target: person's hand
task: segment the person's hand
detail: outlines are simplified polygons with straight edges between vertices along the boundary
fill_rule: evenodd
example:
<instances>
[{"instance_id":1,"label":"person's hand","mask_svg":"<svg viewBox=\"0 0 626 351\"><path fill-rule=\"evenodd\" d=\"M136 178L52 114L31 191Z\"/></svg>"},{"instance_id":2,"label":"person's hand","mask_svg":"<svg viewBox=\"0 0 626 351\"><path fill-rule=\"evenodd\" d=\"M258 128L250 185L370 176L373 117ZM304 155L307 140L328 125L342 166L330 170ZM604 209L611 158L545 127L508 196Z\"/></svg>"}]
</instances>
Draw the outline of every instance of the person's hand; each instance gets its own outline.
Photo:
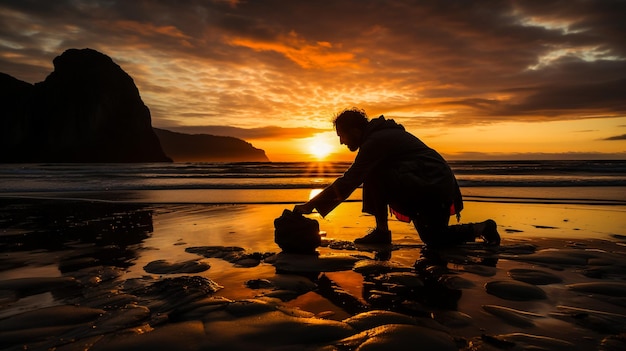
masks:
<instances>
[{"instance_id":1,"label":"person's hand","mask_svg":"<svg viewBox=\"0 0 626 351\"><path fill-rule=\"evenodd\" d=\"M312 213L314 208L309 202L302 204L298 204L294 206L293 212L296 213L304 214L308 214Z\"/></svg>"}]
</instances>

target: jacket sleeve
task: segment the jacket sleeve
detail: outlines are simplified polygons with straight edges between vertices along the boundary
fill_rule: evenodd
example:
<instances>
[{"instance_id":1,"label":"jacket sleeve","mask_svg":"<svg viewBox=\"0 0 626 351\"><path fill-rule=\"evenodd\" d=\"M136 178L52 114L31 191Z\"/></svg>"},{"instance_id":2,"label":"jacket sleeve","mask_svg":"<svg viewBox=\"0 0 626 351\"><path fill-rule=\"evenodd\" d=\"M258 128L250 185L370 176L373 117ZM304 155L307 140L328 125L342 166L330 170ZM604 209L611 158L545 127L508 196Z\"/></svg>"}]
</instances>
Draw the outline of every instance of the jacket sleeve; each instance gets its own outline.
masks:
<instances>
[{"instance_id":1,"label":"jacket sleeve","mask_svg":"<svg viewBox=\"0 0 626 351\"><path fill-rule=\"evenodd\" d=\"M322 216L326 216L330 212L349 197L355 189L359 187L374 168L381 162L385 155L384 148L379 146L376 138L372 138L363 143L359 150L354 162L346 172L316 196L310 200L314 206Z\"/></svg>"}]
</instances>

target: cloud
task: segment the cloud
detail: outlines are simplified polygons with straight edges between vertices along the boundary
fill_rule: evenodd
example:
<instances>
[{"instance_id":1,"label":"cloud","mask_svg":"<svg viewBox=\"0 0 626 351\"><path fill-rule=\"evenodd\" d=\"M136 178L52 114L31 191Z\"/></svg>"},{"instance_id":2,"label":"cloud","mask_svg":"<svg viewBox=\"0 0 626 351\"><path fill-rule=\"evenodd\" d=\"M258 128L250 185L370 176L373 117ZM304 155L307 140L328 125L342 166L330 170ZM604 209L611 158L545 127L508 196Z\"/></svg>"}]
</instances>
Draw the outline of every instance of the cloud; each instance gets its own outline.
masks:
<instances>
[{"instance_id":1,"label":"cloud","mask_svg":"<svg viewBox=\"0 0 626 351\"><path fill-rule=\"evenodd\" d=\"M626 140L626 134L621 135L615 136L614 136L603 139L602 140L612 141L615 140Z\"/></svg>"},{"instance_id":2,"label":"cloud","mask_svg":"<svg viewBox=\"0 0 626 351\"><path fill-rule=\"evenodd\" d=\"M511 101L511 103L495 103L482 110L493 116L516 116L531 115L541 119L549 116L550 120L588 118L600 116L611 117L622 117L626 111L626 100L622 97L626 96L626 79L622 79L591 83L580 83L568 85L549 85L536 87L533 92L525 96L520 96L518 101Z\"/></svg>"},{"instance_id":3,"label":"cloud","mask_svg":"<svg viewBox=\"0 0 626 351\"><path fill-rule=\"evenodd\" d=\"M535 2L413 1L340 0L331 2L267 0L257 1L224 1L192 0L181 3L169 1L63 1L5 0L0 5L0 71L35 84L51 72L51 60L66 49L90 47L109 55L132 76L151 111L155 125L229 125L246 129L272 125L325 128L331 115L344 107L361 106L370 113L400 116L410 124L428 123L432 125L487 124L505 121L535 121L581 119L600 116L619 117L626 115L626 30L623 24L626 3L619 1L580 1L558 0Z\"/></svg>"},{"instance_id":4,"label":"cloud","mask_svg":"<svg viewBox=\"0 0 626 351\"><path fill-rule=\"evenodd\" d=\"M449 160L534 160L622 160L626 159L626 152L605 153L601 152L570 152L548 153L523 153L494 153L472 152L460 152L462 153L444 154L444 157Z\"/></svg>"},{"instance_id":5,"label":"cloud","mask_svg":"<svg viewBox=\"0 0 626 351\"><path fill-rule=\"evenodd\" d=\"M323 42L309 43L299 38L295 32L290 32L288 35L275 42L268 42L256 41L245 38L235 38L230 40L230 44L246 47L256 51L272 51L281 54L301 67L305 69L318 68L324 69L329 68L358 68L359 66L355 59L353 54L349 52L342 52L338 50L333 50L332 44L328 42Z\"/></svg>"}]
</instances>

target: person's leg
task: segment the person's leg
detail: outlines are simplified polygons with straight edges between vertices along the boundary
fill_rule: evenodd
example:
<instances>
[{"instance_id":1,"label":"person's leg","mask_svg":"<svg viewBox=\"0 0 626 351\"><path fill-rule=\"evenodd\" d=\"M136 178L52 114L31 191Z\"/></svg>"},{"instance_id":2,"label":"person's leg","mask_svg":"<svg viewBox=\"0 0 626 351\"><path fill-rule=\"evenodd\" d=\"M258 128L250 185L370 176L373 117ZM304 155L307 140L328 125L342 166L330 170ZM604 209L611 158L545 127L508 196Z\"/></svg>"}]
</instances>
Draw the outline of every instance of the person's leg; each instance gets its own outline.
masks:
<instances>
[{"instance_id":1,"label":"person's leg","mask_svg":"<svg viewBox=\"0 0 626 351\"><path fill-rule=\"evenodd\" d=\"M497 231L497 226L494 220L488 220L478 223L461 224L449 226L449 221L450 215L447 206L433 206L420 210L413 218L413 223L421 239L427 246L434 247L446 247L453 246L468 242L474 242L476 238L483 238L486 244L496 246L500 244L500 237Z\"/></svg>"},{"instance_id":2,"label":"person's leg","mask_svg":"<svg viewBox=\"0 0 626 351\"><path fill-rule=\"evenodd\" d=\"M388 228L388 218L387 205L383 202L381 203L377 203L377 207L372 206L368 208L368 211L363 211L371 214L375 216L376 227L363 237L354 240L354 244L378 244L376 245L385 244L391 244L391 232Z\"/></svg>"},{"instance_id":3,"label":"person's leg","mask_svg":"<svg viewBox=\"0 0 626 351\"><path fill-rule=\"evenodd\" d=\"M363 237L355 239L354 243L361 244L391 244L391 233L388 227L388 206L383 185L380 177L370 177L363 183L363 212L373 215L375 219L376 227L366 235Z\"/></svg>"},{"instance_id":4,"label":"person's leg","mask_svg":"<svg viewBox=\"0 0 626 351\"><path fill-rule=\"evenodd\" d=\"M441 204L422 207L413 219L414 225L420 237L425 244L430 247L448 247L457 245L468 242L473 242L477 236L475 230L474 224L465 224L448 226L450 217L449 206Z\"/></svg>"},{"instance_id":5,"label":"person's leg","mask_svg":"<svg viewBox=\"0 0 626 351\"><path fill-rule=\"evenodd\" d=\"M380 203L378 208L373 214L375 218L376 228L382 231L389 231L388 224L388 211L387 204L384 203Z\"/></svg>"},{"instance_id":6,"label":"person's leg","mask_svg":"<svg viewBox=\"0 0 626 351\"><path fill-rule=\"evenodd\" d=\"M475 236L471 225L460 225L448 226L450 215L447 207L442 204L435 206L431 206L423 208L416 213L412 219L419 236L427 246L436 248L441 247L447 247L457 245L465 242L474 241Z\"/></svg>"}]
</instances>

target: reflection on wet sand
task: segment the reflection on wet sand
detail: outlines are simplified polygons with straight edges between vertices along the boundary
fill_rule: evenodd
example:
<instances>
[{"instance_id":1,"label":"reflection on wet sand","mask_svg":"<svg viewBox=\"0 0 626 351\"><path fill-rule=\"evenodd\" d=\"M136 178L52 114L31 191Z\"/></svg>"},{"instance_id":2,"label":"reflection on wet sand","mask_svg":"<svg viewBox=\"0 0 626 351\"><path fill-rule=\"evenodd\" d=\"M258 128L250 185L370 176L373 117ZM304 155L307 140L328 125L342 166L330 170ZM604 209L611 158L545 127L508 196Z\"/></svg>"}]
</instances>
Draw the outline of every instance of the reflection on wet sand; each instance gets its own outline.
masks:
<instances>
[{"instance_id":1,"label":"reflection on wet sand","mask_svg":"<svg viewBox=\"0 0 626 351\"><path fill-rule=\"evenodd\" d=\"M0 251L14 253L41 250L48 252L60 252L58 264L60 272L72 271L93 266L102 265L120 267L129 267L137 256L137 245L143 242L153 232L152 211L137 205L125 205L101 203L82 203L41 201L36 210L25 210L26 204L21 204L18 200L4 205L0 211L0 221L5 230L19 230L21 235L4 235L0 241Z\"/></svg>"},{"instance_id":2,"label":"reflection on wet sand","mask_svg":"<svg viewBox=\"0 0 626 351\"><path fill-rule=\"evenodd\" d=\"M397 238L390 247L358 247L345 239L363 228L353 228L354 217L322 223L323 229L345 228L338 239L327 238L315 255L284 254L272 243L271 220L280 213L281 207L164 205L157 206L59 201L33 200L0 202L0 344L9 349L78 349L93 350L176 349L183 345L189 350L216 349L243 350L282 349L356 349L363 346L402 350L402 344L440 350L513 348L571 350L597 349L602 344L605 350L623 350L624 342L620 337L626 324L623 237L615 236L613 241L588 240L584 241L546 240L506 237L499 248L489 248L476 243L443 250L429 250L414 239L415 234L394 228Z\"/></svg>"}]
</instances>

